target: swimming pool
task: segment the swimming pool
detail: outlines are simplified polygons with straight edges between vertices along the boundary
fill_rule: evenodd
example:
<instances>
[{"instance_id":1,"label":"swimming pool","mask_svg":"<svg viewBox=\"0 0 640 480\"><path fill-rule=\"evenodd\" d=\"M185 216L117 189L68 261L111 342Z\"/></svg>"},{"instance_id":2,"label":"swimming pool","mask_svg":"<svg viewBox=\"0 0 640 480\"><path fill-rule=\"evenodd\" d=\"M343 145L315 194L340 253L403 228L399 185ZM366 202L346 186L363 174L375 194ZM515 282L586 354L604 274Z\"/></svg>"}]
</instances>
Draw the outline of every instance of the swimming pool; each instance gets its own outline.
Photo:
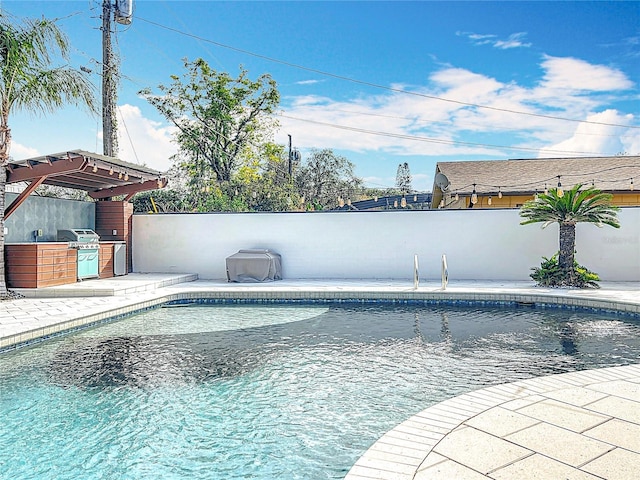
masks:
<instances>
[{"instance_id":1,"label":"swimming pool","mask_svg":"<svg viewBox=\"0 0 640 480\"><path fill-rule=\"evenodd\" d=\"M309 305L228 305L163 308L0 356L0 478L23 479L233 479L313 479L340 478L377 438L413 414L437 402L476 388L535 376L596 367L636 363L640 355L640 321L559 310L539 310L528 308L462 308L409 305Z\"/></svg>"}]
</instances>

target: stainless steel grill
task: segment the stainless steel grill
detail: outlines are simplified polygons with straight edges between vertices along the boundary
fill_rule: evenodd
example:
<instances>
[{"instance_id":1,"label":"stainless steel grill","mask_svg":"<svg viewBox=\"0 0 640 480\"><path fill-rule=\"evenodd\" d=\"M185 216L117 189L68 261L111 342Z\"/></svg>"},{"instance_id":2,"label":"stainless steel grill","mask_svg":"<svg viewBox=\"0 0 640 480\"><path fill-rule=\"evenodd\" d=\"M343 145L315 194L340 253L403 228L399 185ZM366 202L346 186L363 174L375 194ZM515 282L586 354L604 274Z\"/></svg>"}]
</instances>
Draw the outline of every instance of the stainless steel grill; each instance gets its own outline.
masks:
<instances>
[{"instance_id":1,"label":"stainless steel grill","mask_svg":"<svg viewBox=\"0 0 640 480\"><path fill-rule=\"evenodd\" d=\"M69 242L69 246L72 248L83 249L98 249L99 237L92 229L65 229L57 231L57 241L64 241Z\"/></svg>"},{"instance_id":2,"label":"stainless steel grill","mask_svg":"<svg viewBox=\"0 0 640 480\"><path fill-rule=\"evenodd\" d=\"M99 277L99 237L92 229L66 229L57 231L57 241L69 241L69 247L77 249L77 279L80 280Z\"/></svg>"}]
</instances>

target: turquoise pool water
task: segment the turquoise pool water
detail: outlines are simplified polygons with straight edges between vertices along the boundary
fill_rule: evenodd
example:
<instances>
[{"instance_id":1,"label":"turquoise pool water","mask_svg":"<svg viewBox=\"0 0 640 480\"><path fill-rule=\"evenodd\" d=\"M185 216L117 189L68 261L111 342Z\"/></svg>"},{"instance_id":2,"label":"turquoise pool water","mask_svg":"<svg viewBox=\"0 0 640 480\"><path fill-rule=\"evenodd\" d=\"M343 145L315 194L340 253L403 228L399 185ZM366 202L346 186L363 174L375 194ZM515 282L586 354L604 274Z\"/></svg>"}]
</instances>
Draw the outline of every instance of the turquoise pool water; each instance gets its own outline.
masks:
<instances>
[{"instance_id":1,"label":"turquoise pool water","mask_svg":"<svg viewBox=\"0 0 640 480\"><path fill-rule=\"evenodd\" d=\"M640 357L640 321L556 310L365 305L320 305L288 305L186 306L160 309L0 356L0 479L36 479L338 479L344 477L353 463L377 438L414 413L453 395L486 386L540 375L637 362Z\"/></svg>"}]
</instances>

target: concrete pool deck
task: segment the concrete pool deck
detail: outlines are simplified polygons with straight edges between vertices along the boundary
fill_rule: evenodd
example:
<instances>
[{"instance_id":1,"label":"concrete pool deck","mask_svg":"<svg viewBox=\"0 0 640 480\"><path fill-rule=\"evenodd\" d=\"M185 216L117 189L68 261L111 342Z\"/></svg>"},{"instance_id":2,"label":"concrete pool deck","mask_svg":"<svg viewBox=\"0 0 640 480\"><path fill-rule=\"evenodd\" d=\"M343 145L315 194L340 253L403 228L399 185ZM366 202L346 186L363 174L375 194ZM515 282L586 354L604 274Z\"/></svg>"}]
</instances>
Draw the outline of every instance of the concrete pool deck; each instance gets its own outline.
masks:
<instances>
[{"instance_id":1,"label":"concrete pool deck","mask_svg":"<svg viewBox=\"0 0 640 480\"><path fill-rule=\"evenodd\" d=\"M407 420L380 438L354 465L345 478L349 480L380 479L396 480L551 479L637 479L640 471L640 363L635 365L567 373L490 387L463 394L430 407ZM51 337L69 330L156 306L170 300L205 298L224 299L307 300L317 299L358 300L427 300L435 302L492 302L528 305L622 311L629 315L640 316L640 284L632 282L602 282L599 290L546 289L534 287L531 282L451 281L444 291L438 281L422 281L417 289L408 280L284 280L270 283L242 284L199 280L191 274L131 274L127 276L36 290L18 290L26 297L0 303L0 351L6 351Z\"/></svg>"}]
</instances>

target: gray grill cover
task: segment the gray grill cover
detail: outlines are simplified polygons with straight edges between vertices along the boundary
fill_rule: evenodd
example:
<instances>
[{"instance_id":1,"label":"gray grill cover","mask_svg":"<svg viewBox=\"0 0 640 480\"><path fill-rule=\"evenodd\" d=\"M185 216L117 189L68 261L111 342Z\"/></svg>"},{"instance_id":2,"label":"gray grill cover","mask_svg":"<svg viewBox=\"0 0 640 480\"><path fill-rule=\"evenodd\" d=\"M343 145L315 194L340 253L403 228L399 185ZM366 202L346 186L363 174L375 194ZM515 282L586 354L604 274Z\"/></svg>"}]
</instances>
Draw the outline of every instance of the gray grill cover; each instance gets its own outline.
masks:
<instances>
[{"instance_id":1,"label":"gray grill cover","mask_svg":"<svg viewBox=\"0 0 640 480\"><path fill-rule=\"evenodd\" d=\"M227 278L229 282L258 282L279 280L282 279L281 262L281 255L266 249L254 249L252 250L240 250L236 253L226 258L226 262Z\"/></svg>"}]
</instances>

